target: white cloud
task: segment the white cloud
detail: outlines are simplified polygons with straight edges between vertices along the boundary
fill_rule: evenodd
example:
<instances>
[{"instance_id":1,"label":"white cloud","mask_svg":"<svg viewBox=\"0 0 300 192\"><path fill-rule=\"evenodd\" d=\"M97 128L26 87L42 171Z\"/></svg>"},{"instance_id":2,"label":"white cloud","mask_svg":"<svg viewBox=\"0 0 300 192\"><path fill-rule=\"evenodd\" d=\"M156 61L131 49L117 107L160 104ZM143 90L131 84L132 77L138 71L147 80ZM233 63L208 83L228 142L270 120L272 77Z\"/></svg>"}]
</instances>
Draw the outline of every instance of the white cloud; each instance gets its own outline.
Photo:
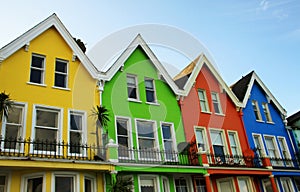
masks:
<instances>
[{"instance_id":1,"label":"white cloud","mask_svg":"<svg viewBox=\"0 0 300 192\"><path fill-rule=\"evenodd\" d=\"M259 5L260 10L266 11L269 7L270 6L269 1L265 0L262 0L260 3L260 7Z\"/></svg>"}]
</instances>

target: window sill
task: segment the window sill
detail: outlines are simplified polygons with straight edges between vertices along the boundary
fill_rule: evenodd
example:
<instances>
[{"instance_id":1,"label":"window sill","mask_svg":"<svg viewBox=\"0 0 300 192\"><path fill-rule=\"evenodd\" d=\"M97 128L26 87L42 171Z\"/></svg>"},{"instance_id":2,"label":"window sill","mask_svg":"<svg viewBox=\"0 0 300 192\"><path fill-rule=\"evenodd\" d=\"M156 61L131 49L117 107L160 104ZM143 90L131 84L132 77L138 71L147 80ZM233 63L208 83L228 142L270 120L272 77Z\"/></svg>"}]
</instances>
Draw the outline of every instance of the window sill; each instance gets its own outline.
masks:
<instances>
[{"instance_id":1,"label":"window sill","mask_svg":"<svg viewBox=\"0 0 300 192\"><path fill-rule=\"evenodd\" d=\"M201 113L212 114L212 112L208 111L201 111Z\"/></svg>"},{"instance_id":2,"label":"window sill","mask_svg":"<svg viewBox=\"0 0 300 192\"><path fill-rule=\"evenodd\" d=\"M40 84L31 82L27 82L27 84L32 85L44 87L48 86L45 84Z\"/></svg>"},{"instance_id":3,"label":"window sill","mask_svg":"<svg viewBox=\"0 0 300 192\"><path fill-rule=\"evenodd\" d=\"M142 103L142 101L135 99L128 98L128 101L132 102L141 103Z\"/></svg>"},{"instance_id":4,"label":"window sill","mask_svg":"<svg viewBox=\"0 0 300 192\"><path fill-rule=\"evenodd\" d=\"M52 88L61 90L70 91L72 89L68 88L59 87L55 86L52 86Z\"/></svg>"},{"instance_id":5,"label":"window sill","mask_svg":"<svg viewBox=\"0 0 300 192\"><path fill-rule=\"evenodd\" d=\"M268 124L276 124L272 121L267 121Z\"/></svg>"},{"instance_id":6,"label":"window sill","mask_svg":"<svg viewBox=\"0 0 300 192\"><path fill-rule=\"evenodd\" d=\"M146 104L151 105L159 106L161 104L154 102L146 102Z\"/></svg>"},{"instance_id":7,"label":"window sill","mask_svg":"<svg viewBox=\"0 0 300 192\"><path fill-rule=\"evenodd\" d=\"M215 113L215 115L222 116L226 117L225 116L225 114L221 113Z\"/></svg>"},{"instance_id":8,"label":"window sill","mask_svg":"<svg viewBox=\"0 0 300 192\"><path fill-rule=\"evenodd\" d=\"M256 120L256 122L262 123L266 123L262 120Z\"/></svg>"}]
</instances>

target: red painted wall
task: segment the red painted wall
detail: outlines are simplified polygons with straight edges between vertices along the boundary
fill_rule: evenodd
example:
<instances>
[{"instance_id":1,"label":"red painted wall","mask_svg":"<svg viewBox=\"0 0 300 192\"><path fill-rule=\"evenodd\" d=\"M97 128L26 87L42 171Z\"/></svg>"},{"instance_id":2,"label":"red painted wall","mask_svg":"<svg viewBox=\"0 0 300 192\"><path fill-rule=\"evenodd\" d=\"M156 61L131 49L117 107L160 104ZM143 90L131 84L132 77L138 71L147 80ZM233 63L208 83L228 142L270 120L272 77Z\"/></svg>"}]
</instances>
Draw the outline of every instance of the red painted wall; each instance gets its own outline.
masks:
<instances>
[{"instance_id":1,"label":"red painted wall","mask_svg":"<svg viewBox=\"0 0 300 192\"><path fill-rule=\"evenodd\" d=\"M194 126L201 126L205 127L208 134L208 142L211 147L211 143L208 128L216 128L225 130L225 134L228 146L229 144L229 140L227 136L227 130L233 130L238 132L242 152L250 148L249 147L243 125L240 112L237 111L235 105L231 99L227 94L221 87L217 80L210 71L207 66L204 65L199 73L195 83L187 97L185 97L181 105L182 113L186 135L187 141L191 141L194 136ZM200 106L197 89L205 89L211 114L201 112ZM211 92L217 92L219 95L221 105L224 116L222 115L215 114L213 108L211 96Z\"/></svg>"}]
</instances>

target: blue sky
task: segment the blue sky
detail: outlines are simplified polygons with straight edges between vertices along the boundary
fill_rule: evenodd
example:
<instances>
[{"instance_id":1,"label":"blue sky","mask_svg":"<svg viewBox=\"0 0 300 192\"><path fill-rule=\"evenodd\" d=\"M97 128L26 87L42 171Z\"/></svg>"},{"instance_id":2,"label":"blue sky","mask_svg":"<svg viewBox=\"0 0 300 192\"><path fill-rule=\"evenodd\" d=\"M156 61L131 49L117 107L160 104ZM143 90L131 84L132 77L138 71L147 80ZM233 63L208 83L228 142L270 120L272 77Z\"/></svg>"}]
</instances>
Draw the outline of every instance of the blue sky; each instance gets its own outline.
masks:
<instances>
[{"instance_id":1,"label":"blue sky","mask_svg":"<svg viewBox=\"0 0 300 192\"><path fill-rule=\"evenodd\" d=\"M227 84L230 85L249 72L254 70L290 115L300 110L300 90L298 85L300 69L300 0L256 0L244 1L238 0L216 1L161 1L157 0L149 1L138 1L134 0L128 1L61 1L57 0L49 1L5 1L1 2L0 21L1 26L0 35L0 47L5 45L53 13L56 13L72 35L83 40L86 44L88 51L93 49L98 42L119 31L123 31L134 26L149 26L156 32L154 36L161 39L165 37L180 43L184 48L178 51L184 52L189 51L186 47L195 48L201 43L211 55L221 75ZM186 58L181 60L168 57L168 52L158 49L154 49L155 54L163 61L175 65L177 69L181 69L197 56L195 51ZM196 43L186 42L173 34L168 36L166 32L159 36L160 28L154 30L155 26L166 26L185 33L196 40ZM128 43L133 40L129 38Z\"/></svg>"}]
</instances>

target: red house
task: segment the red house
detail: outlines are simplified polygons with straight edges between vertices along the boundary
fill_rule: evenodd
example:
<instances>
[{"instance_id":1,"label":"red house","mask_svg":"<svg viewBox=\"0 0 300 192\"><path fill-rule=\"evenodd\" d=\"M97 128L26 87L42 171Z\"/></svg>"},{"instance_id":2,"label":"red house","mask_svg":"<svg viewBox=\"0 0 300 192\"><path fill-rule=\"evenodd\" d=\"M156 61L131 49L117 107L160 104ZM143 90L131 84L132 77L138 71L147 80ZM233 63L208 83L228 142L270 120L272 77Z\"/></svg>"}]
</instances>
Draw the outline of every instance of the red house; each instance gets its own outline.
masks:
<instances>
[{"instance_id":1,"label":"red house","mask_svg":"<svg viewBox=\"0 0 300 192\"><path fill-rule=\"evenodd\" d=\"M255 156L253 151L249 146L242 119L243 113L242 114L241 104L237 98L226 84L217 71L203 53L178 74L174 79L179 88L183 90L184 96L180 98L179 103L182 113L187 142L190 144L190 151L200 154L199 160L207 170L208 174L205 175L206 185L207 191L259 191L260 188L258 179L270 176L274 191L276 191L276 184L271 176L270 163L268 159L262 159Z\"/></svg>"}]
</instances>

